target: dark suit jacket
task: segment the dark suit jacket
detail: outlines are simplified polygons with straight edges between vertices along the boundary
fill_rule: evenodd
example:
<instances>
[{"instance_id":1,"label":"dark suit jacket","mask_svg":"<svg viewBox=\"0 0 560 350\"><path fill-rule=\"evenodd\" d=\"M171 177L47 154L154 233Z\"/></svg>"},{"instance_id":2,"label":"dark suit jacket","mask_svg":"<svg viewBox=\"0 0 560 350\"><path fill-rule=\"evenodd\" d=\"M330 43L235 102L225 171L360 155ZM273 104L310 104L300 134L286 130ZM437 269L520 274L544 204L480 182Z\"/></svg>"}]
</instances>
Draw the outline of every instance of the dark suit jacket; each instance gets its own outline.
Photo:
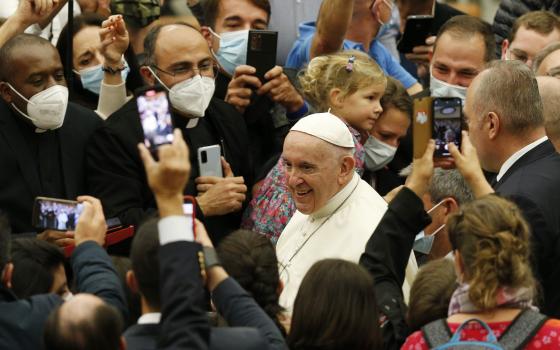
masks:
<instances>
[{"instance_id":1,"label":"dark suit jacket","mask_svg":"<svg viewBox=\"0 0 560 350\"><path fill-rule=\"evenodd\" d=\"M365 252L361 255L359 263L371 273L375 282L375 292L379 308L388 319L382 326L382 331L385 343L384 349L399 349L410 333L406 320L407 311L402 292L402 285L405 279L405 271L416 234L431 223L431 217L425 212L422 200L408 188L404 187L389 204L386 212L366 245Z\"/></svg>"},{"instance_id":2,"label":"dark suit jacket","mask_svg":"<svg viewBox=\"0 0 560 350\"><path fill-rule=\"evenodd\" d=\"M544 302L541 306L541 312L551 317L560 318L560 312L560 251L560 156L555 150L551 142L546 141L530 151L517 161L494 186L495 191L513 200L521 209L531 227L534 272L541 283L544 298Z\"/></svg>"},{"instance_id":3,"label":"dark suit jacket","mask_svg":"<svg viewBox=\"0 0 560 350\"><path fill-rule=\"evenodd\" d=\"M131 100L109 118L104 125L96 131L87 149L88 188L93 195L101 199L107 217L117 217L125 224L138 225L150 212L154 212L156 207L155 201L147 183L144 167L139 155L137 144L143 142L143 132L139 117L135 100ZM197 196L195 178L199 176L197 157L197 149L204 146L221 143L223 155L230 164L235 175L244 177L246 185L252 188L253 168L249 153L247 130L242 116L231 106L217 99L212 99L205 116L199 120L199 125L192 129L185 129L186 119L179 117L174 117L175 126L181 129L190 151L191 175L184 194ZM214 242L218 241L229 232L240 227L241 212L227 215L203 219ZM197 209L197 216L202 215L201 211Z\"/></svg>"},{"instance_id":4,"label":"dark suit jacket","mask_svg":"<svg viewBox=\"0 0 560 350\"><path fill-rule=\"evenodd\" d=\"M9 215L13 232L18 233L35 231L32 225L32 211L34 198L43 194L38 172L38 168L14 118L21 118L12 111L5 102L0 101L0 162L2 169L0 173L0 181L3 185L0 195L0 208ZM70 102L68 106L64 122L61 128L56 130L60 146L62 173L58 175L63 178L66 199L74 199L79 195L86 194L85 149L86 143L95 129L102 124L102 120L92 111Z\"/></svg>"},{"instance_id":5,"label":"dark suit jacket","mask_svg":"<svg viewBox=\"0 0 560 350\"><path fill-rule=\"evenodd\" d=\"M51 311L61 304L62 300L58 295L50 294L39 295L23 300L18 300L12 292L4 288L0 290L0 349L8 349L13 350L26 349L33 350L42 349L42 341L44 324ZM75 275L78 292L95 294L119 310L126 318L127 308L124 293L119 279L106 252L100 246L93 242L85 242L75 249L72 256L72 265Z\"/></svg>"},{"instance_id":6,"label":"dark suit jacket","mask_svg":"<svg viewBox=\"0 0 560 350\"><path fill-rule=\"evenodd\" d=\"M218 285L213 292L213 300L219 312L233 328L210 328L209 321L203 308L205 297L198 260L199 244L185 241L178 241L161 246L159 251L160 271L160 283L162 307L162 318L159 325L153 324L133 325L124 334L129 350L150 350L159 349L202 349L210 343L210 349L256 350L267 349L285 349L286 345L282 336L274 323L239 284L231 276Z\"/></svg>"}]
</instances>

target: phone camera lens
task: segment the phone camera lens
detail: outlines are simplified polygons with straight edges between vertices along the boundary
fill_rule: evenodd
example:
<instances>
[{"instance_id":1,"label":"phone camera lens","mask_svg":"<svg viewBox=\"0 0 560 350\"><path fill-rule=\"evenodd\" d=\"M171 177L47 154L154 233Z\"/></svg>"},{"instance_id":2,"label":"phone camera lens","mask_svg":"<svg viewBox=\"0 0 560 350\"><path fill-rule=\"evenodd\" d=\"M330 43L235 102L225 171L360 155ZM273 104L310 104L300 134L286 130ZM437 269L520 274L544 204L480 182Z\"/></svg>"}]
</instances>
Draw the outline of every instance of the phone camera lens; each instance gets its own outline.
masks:
<instances>
[{"instance_id":1,"label":"phone camera lens","mask_svg":"<svg viewBox=\"0 0 560 350\"><path fill-rule=\"evenodd\" d=\"M201 154L201 159L202 163L206 163L207 161L207 153L206 151L202 151Z\"/></svg>"}]
</instances>

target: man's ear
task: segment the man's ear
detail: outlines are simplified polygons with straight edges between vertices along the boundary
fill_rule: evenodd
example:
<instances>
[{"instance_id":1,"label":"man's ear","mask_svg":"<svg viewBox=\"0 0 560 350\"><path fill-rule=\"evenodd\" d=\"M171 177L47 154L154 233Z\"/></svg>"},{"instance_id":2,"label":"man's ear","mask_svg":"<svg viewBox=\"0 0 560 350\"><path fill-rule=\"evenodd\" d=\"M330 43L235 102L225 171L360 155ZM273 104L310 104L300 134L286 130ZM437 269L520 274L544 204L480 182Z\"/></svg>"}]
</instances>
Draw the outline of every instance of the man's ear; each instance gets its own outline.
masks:
<instances>
[{"instance_id":1,"label":"man's ear","mask_svg":"<svg viewBox=\"0 0 560 350\"><path fill-rule=\"evenodd\" d=\"M339 109L343 107L344 98L342 92L339 88L334 88L330 90L329 95L329 106L330 106L335 109Z\"/></svg>"},{"instance_id":2,"label":"man's ear","mask_svg":"<svg viewBox=\"0 0 560 350\"><path fill-rule=\"evenodd\" d=\"M498 115L494 112L489 112L488 115L488 137L492 140L496 139L498 136L501 130L501 123L499 115Z\"/></svg>"},{"instance_id":3,"label":"man's ear","mask_svg":"<svg viewBox=\"0 0 560 350\"><path fill-rule=\"evenodd\" d=\"M5 102L9 104L13 102L12 92L13 94L13 92L6 82L0 82L0 96Z\"/></svg>"},{"instance_id":4,"label":"man's ear","mask_svg":"<svg viewBox=\"0 0 560 350\"><path fill-rule=\"evenodd\" d=\"M459 205L455 198L451 197L446 197L444 204L443 202L444 212L445 216L447 217L450 215L459 211Z\"/></svg>"},{"instance_id":5,"label":"man's ear","mask_svg":"<svg viewBox=\"0 0 560 350\"><path fill-rule=\"evenodd\" d=\"M126 345L126 341L124 337L125 336L121 336L120 338L119 345L119 350L126 350L127 346Z\"/></svg>"},{"instance_id":6,"label":"man's ear","mask_svg":"<svg viewBox=\"0 0 560 350\"><path fill-rule=\"evenodd\" d=\"M216 36L212 34L210 27L206 26L202 26L201 28L201 32L206 41L207 41L209 48L216 52L219 50L219 43L220 45L219 39L215 37Z\"/></svg>"},{"instance_id":7,"label":"man's ear","mask_svg":"<svg viewBox=\"0 0 560 350\"><path fill-rule=\"evenodd\" d=\"M153 86L154 84L155 86L156 80L153 74L149 68L147 67L149 66L141 66L140 69L140 73L145 82L148 86Z\"/></svg>"},{"instance_id":8,"label":"man's ear","mask_svg":"<svg viewBox=\"0 0 560 350\"><path fill-rule=\"evenodd\" d=\"M128 270L126 274L126 284L133 294L137 294L139 293L137 280L133 271L132 270Z\"/></svg>"},{"instance_id":9,"label":"man's ear","mask_svg":"<svg viewBox=\"0 0 560 350\"><path fill-rule=\"evenodd\" d=\"M509 49L509 44L510 44L508 39L504 39L502 42L501 47L501 60L505 60L506 58L507 52L508 47Z\"/></svg>"},{"instance_id":10,"label":"man's ear","mask_svg":"<svg viewBox=\"0 0 560 350\"><path fill-rule=\"evenodd\" d=\"M355 161L353 157L348 155L343 157L342 162L340 168L339 184L341 184L345 183L345 179L349 176L353 174L355 165Z\"/></svg>"},{"instance_id":11,"label":"man's ear","mask_svg":"<svg viewBox=\"0 0 560 350\"><path fill-rule=\"evenodd\" d=\"M14 266L13 263L10 262L5 265L3 272L2 270L2 283L6 288L11 289L12 287L12 278Z\"/></svg>"}]
</instances>

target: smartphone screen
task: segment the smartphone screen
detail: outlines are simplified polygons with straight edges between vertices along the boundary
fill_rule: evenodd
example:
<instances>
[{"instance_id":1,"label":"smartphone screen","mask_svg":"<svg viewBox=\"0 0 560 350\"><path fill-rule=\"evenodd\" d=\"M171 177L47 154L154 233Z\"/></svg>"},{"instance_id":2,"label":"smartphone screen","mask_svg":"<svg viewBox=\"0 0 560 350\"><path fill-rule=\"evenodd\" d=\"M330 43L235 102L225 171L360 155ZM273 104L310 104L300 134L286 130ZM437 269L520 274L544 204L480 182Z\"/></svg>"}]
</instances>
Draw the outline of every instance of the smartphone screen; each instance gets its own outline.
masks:
<instances>
[{"instance_id":1,"label":"smartphone screen","mask_svg":"<svg viewBox=\"0 0 560 350\"><path fill-rule=\"evenodd\" d=\"M145 91L137 97L137 104L145 139L144 142L147 148L154 151L161 145L173 142L173 128L171 115L169 107L169 101L165 92L152 89Z\"/></svg>"},{"instance_id":2,"label":"smartphone screen","mask_svg":"<svg viewBox=\"0 0 560 350\"><path fill-rule=\"evenodd\" d=\"M462 118L462 102L460 98L433 98L433 125L432 136L436 143L435 156L438 157L449 157L450 153L448 147L448 143L454 143L459 149L461 142Z\"/></svg>"},{"instance_id":3,"label":"smartphone screen","mask_svg":"<svg viewBox=\"0 0 560 350\"><path fill-rule=\"evenodd\" d=\"M83 208L83 204L73 201L38 197L35 202L34 218L33 219L36 227L43 230L57 230L62 231L75 230L77 225L78 219L82 212Z\"/></svg>"}]
</instances>

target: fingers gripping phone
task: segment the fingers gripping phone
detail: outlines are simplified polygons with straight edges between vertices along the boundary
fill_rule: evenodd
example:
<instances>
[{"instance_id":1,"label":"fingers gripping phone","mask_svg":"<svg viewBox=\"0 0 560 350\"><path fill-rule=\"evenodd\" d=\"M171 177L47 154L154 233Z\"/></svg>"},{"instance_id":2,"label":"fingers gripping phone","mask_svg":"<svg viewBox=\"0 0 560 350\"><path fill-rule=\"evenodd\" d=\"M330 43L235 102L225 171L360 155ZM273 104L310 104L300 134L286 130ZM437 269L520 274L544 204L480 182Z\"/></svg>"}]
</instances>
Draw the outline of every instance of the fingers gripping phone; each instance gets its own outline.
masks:
<instances>
[{"instance_id":1,"label":"fingers gripping phone","mask_svg":"<svg viewBox=\"0 0 560 350\"><path fill-rule=\"evenodd\" d=\"M183 210L184 214L189 220L189 225L192 229L193 235L196 239L195 225L195 221L196 215L195 214L196 205L195 198L191 196L184 196L183 203Z\"/></svg>"},{"instance_id":2,"label":"fingers gripping phone","mask_svg":"<svg viewBox=\"0 0 560 350\"><path fill-rule=\"evenodd\" d=\"M397 48L400 53L412 53L414 47L419 46L426 45L425 41L429 36L433 35L432 29L434 17L429 15L415 15L411 16L408 16L405 25L404 33L398 43Z\"/></svg>"},{"instance_id":3,"label":"fingers gripping phone","mask_svg":"<svg viewBox=\"0 0 560 350\"><path fill-rule=\"evenodd\" d=\"M247 65L254 67L256 71L255 75L263 82L265 82L264 75L273 68L275 67L276 63L278 32L262 30L250 30L249 33L247 51Z\"/></svg>"},{"instance_id":4,"label":"fingers gripping phone","mask_svg":"<svg viewBox=\"0 0 560 350\"><path fill-rule=\"evenodd\" d=\"M435 141L436 148L434 154L435 157L450 157L449 144L453 143L460 149L462 133L462 100L459 98L449 97L451 98L433 98L433 118L432 137Z\"/></svg>"},{"instance_id":5,"label":"fingers gripping phone","mask_svg":"<svg viewBox=\"0 0 560 350\"><path fill-rule=\"evenodd\" d=\"M144 134L144 143L149 150L154 154L158 147L164 144L168 144L173 142L173 127L169 101L165 90L161 87L149 87L151 88L142 89L136 92L136 96L137 106Z\"/></svg>"},{"instance_id":6,"label":"fingers gripping phone","mask_svg":"<svg viewBox=\"0 0 560 350\"><path fill-rule=\"evenodd\" d=\"M41 230L51 230L64 231L75 230L80 215L81 215L84 205L76 201L43 197L36 197L34 204L32 222L33 226Z\"/></svg>"},{"instance_id":7,"label":"fingers gripping phone","mask_svg":"<svg viewBox=\"0 0 560 350\"><path fill-rule=\"evenodd\" d=\"M199 170L200 176L208 176L223 177L223 174L221 160L221 149L218 144L209 146L198 148L198 160Z\"/></svg>"}]
</instances>

